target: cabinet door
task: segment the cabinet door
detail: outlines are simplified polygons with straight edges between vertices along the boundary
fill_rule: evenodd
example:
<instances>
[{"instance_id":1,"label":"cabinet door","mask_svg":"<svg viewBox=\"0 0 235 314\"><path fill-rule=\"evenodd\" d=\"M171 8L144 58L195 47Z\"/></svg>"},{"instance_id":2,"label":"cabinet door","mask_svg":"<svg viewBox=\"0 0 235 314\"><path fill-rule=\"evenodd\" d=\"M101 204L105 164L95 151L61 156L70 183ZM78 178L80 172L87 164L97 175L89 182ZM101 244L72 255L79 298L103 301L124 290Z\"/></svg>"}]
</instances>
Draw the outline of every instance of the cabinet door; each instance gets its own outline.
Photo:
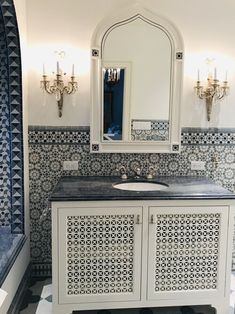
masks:
<instances>
[{"instance_id":1,"label":"cabinet door","mask_svg":"<svg viewBox=\"0 0 235 314\"><path fill-rule=\"evenodd\" d=\"M78 303L101 302L140 300L141 243L142 235L142 207L116 207L110 206L110 208L99 207L89 208L58 208L59 240L58 256L59 284L59 303Z\"/></svg>"},{"instance_id":2,"label":"cabinet door","mask_svg":"<svg viewBox=\"0 0 235 314\"><path fill-rule=\"evenodd\" d=\"M227 240L228 207L201 207L197 206L187 207L149 207L149 253L148 276L148 300L157 300L169 298L173 299L193 297L193 299L206 297L206 293L211 293L211 296L223 295L224 291L226 262Z\"/></svg>"}]
</instances>

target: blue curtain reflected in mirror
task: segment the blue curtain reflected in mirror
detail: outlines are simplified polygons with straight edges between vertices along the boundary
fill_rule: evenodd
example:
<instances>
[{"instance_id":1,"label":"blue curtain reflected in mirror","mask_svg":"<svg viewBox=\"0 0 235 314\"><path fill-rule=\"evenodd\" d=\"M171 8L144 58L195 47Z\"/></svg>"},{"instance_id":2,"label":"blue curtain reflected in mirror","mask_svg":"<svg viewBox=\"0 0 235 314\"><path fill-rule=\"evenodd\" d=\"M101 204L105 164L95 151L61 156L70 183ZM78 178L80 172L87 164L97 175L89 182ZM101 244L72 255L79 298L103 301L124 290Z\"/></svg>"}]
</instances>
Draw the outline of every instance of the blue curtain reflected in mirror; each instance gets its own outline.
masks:
<instances>
[{"instance_id":1,"label":"blue curtain reflected in mirror","mask_svg":"<svg viewBox=\"0 0 235 314\"><path fill-rule=\"evenodd\" d=\"M123 132L123 118L124 96L124 87L125 69L119 69L118 73L114 72L114 75L111 79L110 71L112 70L116 71L117 69L106 69L104 74L103 103L103 140L122 140Z\"/></svg>"}]
</instances>

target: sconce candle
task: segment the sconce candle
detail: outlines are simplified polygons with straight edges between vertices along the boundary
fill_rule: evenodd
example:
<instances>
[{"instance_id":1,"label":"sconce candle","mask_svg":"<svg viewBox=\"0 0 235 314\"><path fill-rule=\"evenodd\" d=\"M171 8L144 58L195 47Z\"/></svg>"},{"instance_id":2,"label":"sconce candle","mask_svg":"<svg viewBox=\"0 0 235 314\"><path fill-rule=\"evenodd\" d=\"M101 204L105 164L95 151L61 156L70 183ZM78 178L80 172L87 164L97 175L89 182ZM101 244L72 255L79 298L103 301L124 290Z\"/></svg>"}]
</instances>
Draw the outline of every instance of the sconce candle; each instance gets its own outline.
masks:
<instances>
[{"instance_id":1,"label":"sconce candle","mask_svg":"<svg viewBox=\"0 0 235 314\"><path fill-rule=\"evenodd\" d=\"M61 74L59 72L59 62L57 60L57 75Z\"/></svg>"},{"instance_id":2,"label":"sconce candle","mask_svg":"<svg viewBox=\"0 0 235 314\"><path fill-rule=\"evenodd\" d=\"M43 64L43 74L41 82L41 88L49 94L53 94L55 95L58 107L58 111L59 117L62 117L63 102L63 98L64 94L72 94L76 92L78 87L78 85L76 81L75 82L74 69L74 65L73 63L72 71L71 80L69 81L67 86L65 86L63 81L62 76L60 73L59 62L56 63L57 71L56 76L54 80L52 85L50 85L50 81L47 79L47 75L45 73L45 68Z\"/></svg>"},{"instance_id":3,"label":"sconce candle","mask_svg":"<svg viewBox=\"0 0 235 314\"><path fill-rule=\"evenodd\" d=\"M217 80L217 69L215 67L214 72L214 80Z\"/></svg>"},{"instance_id":4,"label":"sconce candle","mask_svg":"<svg viewBox=\"0 0 235 314\"><path fill-rule=\"evenodd\" d=\"M120 68L109 68L105 70L104 73L107 71L108 75L107 79L107 83L109 86L113 86L119 82L120 78Z\"/></svg>"},{"instance_id":5,"label":"sconce candle","mask_svg":"<svg viewBox=\"0 0 235 314\"><path fill-rule=\"evenodd\" d=\"M74 76L74 63L72 66L72 75L70 76Z\"/></svg>"},{"instance_id":6,"label":"sconce candle","mask_svg":"<svg viewBox=\"0 0 235 314\"><path fill-rule=\"evenodd\" d=\"M198 79L194 88L196 90L197 96L201 99L205 99L206 103L207 113L207 120L210 121L211 111L212 113L212 107L213 103L224 98L224 97L228 95L229 89L227 79L227 71L226 74L225 81L224 81L222 86L220 86L219 81L217 78L217 71L215 67L214 72L214 79L212 79L212 75L208 74L207 82L207 86L205 87L202 86L199 77L199 73L198 75Z\"/></svg>"},{"instance_id":7,"label":"sconce candle","mask_svg":"<svg viewBox=\"0 0 235 314\"><path fill-rule=\"evenodd\" d=\"M197 81L200 81L200 72L198 68L197 75Z\"/></svg>"}]
</instances>

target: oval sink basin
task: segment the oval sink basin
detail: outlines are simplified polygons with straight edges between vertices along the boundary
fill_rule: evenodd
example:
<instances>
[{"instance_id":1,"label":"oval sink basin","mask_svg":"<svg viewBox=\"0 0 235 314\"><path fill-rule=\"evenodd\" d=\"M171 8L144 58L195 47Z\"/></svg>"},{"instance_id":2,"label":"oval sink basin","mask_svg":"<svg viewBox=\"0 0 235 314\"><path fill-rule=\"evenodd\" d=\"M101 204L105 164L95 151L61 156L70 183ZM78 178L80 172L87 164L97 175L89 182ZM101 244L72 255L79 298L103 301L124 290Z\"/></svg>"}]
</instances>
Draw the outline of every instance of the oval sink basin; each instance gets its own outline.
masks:
<instances>
[{"instance_id":1,"label":"oval sink basin","mask_svg":"<svg viewBox=\"0 0 235 314\"><path fill-rule=\"evenodd\" d=\"M168 188L168 185L164 184L165 183L149 182L122 182L114 185L113 186L114 188L122 190L135 191L159 191Z\"/></svg>"}]
</instances>

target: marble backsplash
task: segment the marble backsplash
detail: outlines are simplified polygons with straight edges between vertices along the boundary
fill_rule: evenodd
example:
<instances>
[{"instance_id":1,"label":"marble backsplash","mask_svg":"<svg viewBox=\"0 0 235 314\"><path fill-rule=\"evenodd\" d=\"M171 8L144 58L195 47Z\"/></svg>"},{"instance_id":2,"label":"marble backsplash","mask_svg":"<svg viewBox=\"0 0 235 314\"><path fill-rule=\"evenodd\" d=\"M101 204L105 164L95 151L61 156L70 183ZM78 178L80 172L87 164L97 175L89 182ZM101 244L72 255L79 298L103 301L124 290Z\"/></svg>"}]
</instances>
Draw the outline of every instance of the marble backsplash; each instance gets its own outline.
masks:
<instances>
[{"instance_id":1,"label":"marble backsplash","mask_svg":"<svg viewBox=\"0 0 235 314\"><path fill-rule=\"evenodd\" d=\"M116 169L122 165L125 166L129 175L133 175L133 171L136 166L141 168L144 175L150 166L154 166L157 170L157 175L166 176L170 175L175 176L183 176L194 175L210 177L215 182L234 192L235 176L235 129L192 129L186 128L182 130L182 141L181 153L177 154L163 154L143 153L145 154L90 153L89 140L89 127L41 127L33 126L29 128L29 148L30 186L30 205L31 227L31 256L33 264L34 273L37 275L46 275L50 273L51 261L51 216L49 198L52 190L62 175L100 175L104 176L117 175ZM63 171L63 160L77 160L79 165L78 171ZM199 161L205 161L205 171L191 171L191 161ZM235 269L235 247L232 267Z\"/></svg>"}]
</instances>

